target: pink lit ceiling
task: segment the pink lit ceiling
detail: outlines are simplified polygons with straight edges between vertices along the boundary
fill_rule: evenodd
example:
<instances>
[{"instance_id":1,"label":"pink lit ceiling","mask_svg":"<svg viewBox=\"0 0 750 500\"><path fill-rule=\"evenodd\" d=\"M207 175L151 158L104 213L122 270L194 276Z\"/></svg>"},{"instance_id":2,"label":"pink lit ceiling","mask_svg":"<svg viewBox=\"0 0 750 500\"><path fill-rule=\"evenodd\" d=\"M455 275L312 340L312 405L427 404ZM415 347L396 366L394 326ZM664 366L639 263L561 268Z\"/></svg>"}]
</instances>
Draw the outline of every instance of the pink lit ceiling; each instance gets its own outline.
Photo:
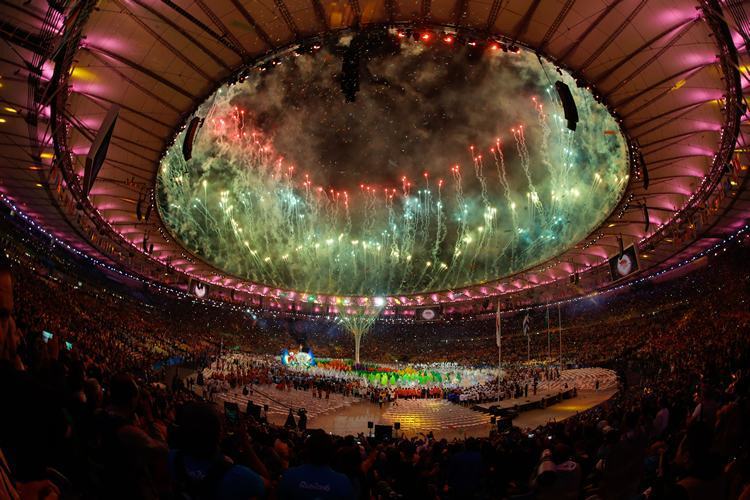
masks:
<instances>
[{"instance_id":1,"label":"pink lit ceiling","mask_svg":"<svg viewBox=\"0 0 750 500\"><path fill-rule=\"evenodd\" d=\"M227 276L193 256L168 237L155 211L147 222L136 219L136 204L153 186L159 158L185 117L208 95L244 63L310 36L355 25L409 23L413 26L444 26L505 37L543 53L593 86L623 121L623 128L637 144L650 174L650 186L645 190L641 179L633 175L622 206L588 238L555 260L505 280L439 294L388 298L391 305L477 300L504 294L524 294L532 300L546 300L606 286L606 259L618 252L617 236L640 246L641 264L649 273L690 255L747 223L750 199L746 186L745 115L738 131L734 123L745 111L726 96L750 84L746 46L724 2L677 0L447 0L340 0L211 0L111 0L104 2L81 2L81 11L56 14L45 1L35 0L28 4L6 5L3 14L16 31L5 31L0 66L0 132L0 190L44 227L83 251L152 279L185 288L189 276L242 292L275 296L285 292ZM75 176L82 175L85 156L110 105L119 103L121 110L107 158L89 199L78 208ZM81 27L81 42L55 64L52 53L75 28ZM70 159L54 167L54 139ZM49 85L61 72L68 75L64 89ZM731 168L716 178L717 165L728 157ZM144 233L155 248L150 256L142 251ZM647 205L651 224L647 231L640 202ZM569 274L580 273L580 284L569 287ZM738 153L731 157L728 146L736 144ZM59 118L52 123L53 101Z\"/></svg>"}]
</instances>

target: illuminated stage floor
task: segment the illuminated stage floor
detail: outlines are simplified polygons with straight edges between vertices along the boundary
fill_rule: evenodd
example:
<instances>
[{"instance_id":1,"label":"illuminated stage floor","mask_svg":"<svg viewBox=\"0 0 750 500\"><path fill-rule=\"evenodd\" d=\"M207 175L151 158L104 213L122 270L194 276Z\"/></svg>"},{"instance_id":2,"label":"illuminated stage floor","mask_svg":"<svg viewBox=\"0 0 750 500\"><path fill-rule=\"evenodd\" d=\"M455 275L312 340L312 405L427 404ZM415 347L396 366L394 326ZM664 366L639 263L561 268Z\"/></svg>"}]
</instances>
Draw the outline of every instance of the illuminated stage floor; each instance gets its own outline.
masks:
<instances>
[{"instance_id":1,"label":"illuminated stage floor","mask_svg":"<svg viewBox=\"0 0 750 500\"><path fill-rule=\"evenodd\" d=\"M400 400L396 403L384 403L381 407L377 404L332 393L329 400L314 398L306 391L279 391L273 386L262 386L248 396L244 396L237 390L218 397L219 402L225 400L237 402L243 410L249 398L257 404L269 404L268 418L271 423L283 426L289 410L277 402L283 401L295 407L307 407L309 428L321 428L329 432L340 435L368 433L367 422L391 425L399 421L403 435L410 436L431 431L438 437L448 439L475 436L487 436L492 428L489 414L477 411L439 399L420 399ZM606 401L616 392L615 387L599 391L583 389L578 392L578 396L550 406L544 409L531 410L520 414L514 421L514 425L523 428L533 428L553 420L559 421ZM530 397L511 401L511 403L520 403L534 398Z\"/></svg>"},{"instance_id":2,"label":"illuminated stage floor","mask_svg":"<svg viewBox=\"0 0 750 500\"><path fill-rule=\"evenodd\" d=\"M530 410L521 414L513 421L514 425L523 428L534 428L552 421L560 421L600 404L611 398L617 391L616 387L598 391L592 390L580 390L575 398L569 399L543 409Z\"/></svg>"},{"instance_id":3,"label":"illuminated stage floor","mask_svg":"<svg viewBox=\"0 0 750 500\"><path fill-rule=\"evenodd\" d=\"M237 403L243 412L249 400L259 406L268 405L267 417L271 423L283 425L290 409L306 408L309 428L320 428L338 435L368 433L367 423L392 425L397 422L401 425L400 431L407 436L411 436L432 431L436 436L448 438L471 436L487 436L492 428L490 414L438 399L408 399L380 405L362 399L331 393L329 399L314 398L309 390L280 390L271 385L253 386L249 395L243 395L240 388L216 396L217 402L229 401ZM523 428L533 428L553 420L559 421L606 401L616 392L617 380L614 372L600 368L585 368L565 371L559 380L541 382L537 395L481 405L487 408L496 405L506 408L538 401L544 397L554 396L572 387L578 387L578 395L542 409L527 410L513 420L514 425ZM601 391L593 390L598 380Z\"/></svg>"},{"instance_id":4,"label":"illuminated stage floor","mask_svg":"<svg viewBox=\"0 0 750 500\"><path fill-rule=\"evenodd\" d=\"M377 424L386 424L401 423L401 432L407 436L433 431L436 437L449 439L467 437L486 437L492 428L489 415L442 400L430 399L418 399L416 400L400 400L396 405L384 404L382 408L368 401L354 404L335 412L322 414L310 420L308 426L312 428L321 428L338 435L354 434L367 431L367 422L371 421ZM523 428L539 426L553 420L559 421L604 402L616 393L616 389L607 389L602 391L586 390L579 391L578 396L546 408L522 413L514 421L514 425Z\"/></svg>"}]
</instances>

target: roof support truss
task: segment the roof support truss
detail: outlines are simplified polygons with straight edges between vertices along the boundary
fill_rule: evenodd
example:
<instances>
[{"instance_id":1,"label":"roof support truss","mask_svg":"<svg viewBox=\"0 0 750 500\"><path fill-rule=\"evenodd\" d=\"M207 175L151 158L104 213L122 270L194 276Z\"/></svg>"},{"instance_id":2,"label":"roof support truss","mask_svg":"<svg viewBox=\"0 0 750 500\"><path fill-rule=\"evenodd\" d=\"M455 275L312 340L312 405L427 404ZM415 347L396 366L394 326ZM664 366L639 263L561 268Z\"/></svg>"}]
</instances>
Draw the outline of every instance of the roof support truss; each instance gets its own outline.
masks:
<instances>
[{"instance_id":1,"label":"roof support truss","mask_svg":"<svg viewBox=\"0 0 750 500\"><path fill-rule=\"evenodd\" d=\"M294 35L295 39L300 39L300 33L298 28L284 0L274 0L274 2L290 32Z\"/></svg>"},{"instance_id":2,"label":"roof support truss","mask_svg":"<svg viewBox=\"0 0 750 500\"><path fill-rule=\"evenodd\" d=\"M547 45L551 40L570 11L575 4L575 0L567 0L563 7L558 14L553 23L547 31L539 45L538 50L540 52L544 51Z\"/></svg>"},{"instance_id":3,"label":"roof support truss","mask_svg":"<svg viewBox=\"0 0 750 500\"><path fill-rule=\"evenodd\" d=\"M268 47L273 48L275 47L275 45L268 34L265 31L242 4L239 0L231 0L233 5L234 5L249 25L252 27L256 34Z\"/></svg>"},{"instance_id":4,"label":"roof support truss","mask_svg":"<svg viewBox=\"0 0 750 500\"><path fill-rule=\"evenodd\" d=\"M502 9L503 5L503 0L493 0L489 14L485 25L485 29L487 32L491 32L495 24L499 14Z\"/></svg>"},{"instance_id":5,"label":"roof support truss","mask_svg":"<svg viewBox=\"0 0 750 500\"><path fill-rule=\"evenodd\" d=\"M696 23L688 23L679 30L676 35L669 40L659 51L639 66L624 78L620 79L618 83L612 88L607 91L612 94L614 93L632 80L636 76L660 58L686 34L687 34ZM609 73L611 76L614 72Z\"/></svg>"},{"instance_id":6,"label":"roof support truss","mask_svg":"<svg viewBox=\"0 0 750 500\"><path fill-rule=\"evenodd\" d=\"M469 4L468 0L456 0L455 7L454 5L453 20L454 24L456 27L460 26L468 15Z\"/></svg>"},{"instance_id":7,"label":"roof support truss","mask_svg":"<svg viewBox=\"0 0 750 500\"><path fill-rule=\"evenodd\" d=\"M646 4L648 0L640 0L639 4L632 10L626 18L589 57L578 69L580 72L584 72L588 66L592 64L614 41L639 13Z\"/></svg>"},{"instance_id":8,"label":"roof support truss","mask_svg":"<svg viewBox=\"0 0 750 500\"><path fill-rule=\"evenodd\" d=\"M203 0L194 0L199 7L219 29L225 39L229 40L231 44L235 46L239 51L243 58L246 56L246 52L241 43L213 11Z\"/></svg>"},{"instance_id":9,"label":"roof support truss","mask_svg":"<svg viewBox=\"0 0 750 500\"><path fill-rule=\"evenodd\" d=\"M188 20L193 24L241 57L244 55L242 50L217 33L204 23L171 0L161 0L163 3Z\"/></svg>"},{"instance_id":10,"label":"roof support truss","mask_svg":"<svg viewBox=\"0 0 750 500\"><path fill-rule=\"evenodd\" d=\"M512 41L515 42L522 36L525 34L536 11L541 3L541 0L532 0L529 6L517 25L514 31Z\"/></svg>"},{"instance_id":11,"label":"roof support truss","mask_svg":"<svg viewBox=\"0 0 750 500\"><path fill-rule=\"evenodd\" d=\"M320 0L311 0L312 7L319 24L321 28L323 28L326 32L330 29L328 21L326 15L325 10Z\"/></svg>"},{"instance_id":12,"label":"roof support truss","mask_svg":"<svg viewBox=\"0 0 750 500\"><path fill-rule=\"evenodd\" d=\"M168 80L157 73L118 54L102 48L93 46L89 46L85 47L91 52L97 52L117 61L147 76L180 94L192 101L194 96L182 87Z\"/></svg>"},{"instance_id":13,"label":"roof support truss","mask_svg":"<svg viewBox=\"0 0 750 500\"><path fill-rule=\"evenodd\" d=\"M421 16L423 20L427 20L431 15L431 0L421 0Z\"/></svg>"},{"instance_id":14,"label":"roof support truss","mask_svg":"<svg viewBox=\"0 0 750 500\"><path fill-rule=\"evenodd\" d=\"M216 54L199 41L187 31L178 24L168 17L164 15L154 8L141 0L131 0L137 5L147 11L152 15L158 18L160 22L163 22L179 33L188 40L196 47L210 57L215 62L229 72L230 67Z\"/></svg>"},{"instance_id":15,"label":"roof support truss","mask_svg":"<svg viewBox=\"0 0 750 500\"><path fill-rule=\"evenodd\" d=\"M586 29L576 41L558 58L563 61L572 55L601 22L607 17L622 0L614 0L613 2L605 7L596 18Z\"/></svg>"},{"instance_id":16,"label":"roof support truss","mask_svg":"<svg viewBox=\"0 0 750 500\"><path fill-rule=\"evenodd\" d=\"M680 70L639 91L635 92L621 101L615 102L615 107L621 108L627 105L637 98L678 78L684 76L686 81L697 72L707 66L702 63L686 69ZM630 112L632 113L641 109L640 107ZM666 90L667 93L673 89L671 87ZM649 103L654 101L648 101Z\"/></svg>"},{"instance_id":17,"label":"roof support truss","mask_svg":"<svg viewBox=\"0 0 750 500\"><path fill-rule=\"evenodd\" d=\"M183 51L179 50L168 42L143 21L141 17L136 15L127 8L128 7L118 0L113 0L114 4L118 6L127 16L145 31L153 38L194 71L207 81L212 81L213 77L197 66L190 58L185 55Z\"/></svg>"}]
</instances>

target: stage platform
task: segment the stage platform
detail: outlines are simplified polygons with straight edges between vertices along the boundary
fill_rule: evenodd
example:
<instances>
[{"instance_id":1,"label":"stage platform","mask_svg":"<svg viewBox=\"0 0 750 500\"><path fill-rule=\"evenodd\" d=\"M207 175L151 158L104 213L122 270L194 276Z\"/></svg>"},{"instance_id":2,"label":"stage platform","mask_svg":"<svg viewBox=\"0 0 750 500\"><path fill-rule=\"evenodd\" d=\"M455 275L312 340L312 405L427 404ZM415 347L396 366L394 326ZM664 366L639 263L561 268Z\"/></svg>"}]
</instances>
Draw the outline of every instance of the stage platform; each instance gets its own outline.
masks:
<instances>
[{"instance_id":1,"label":"stage platform","mask_svg":"<svg viewBox=\"0 0 750 500\"><path fill-rule=\"evenodd\" d=\"M537 391L537 395L531 394L527 397L505 399L498 401L487 402L471 406L475 411L479 411L491 414L503 414L511 411L522 412L537 408L549 406L565 399L570 399L576 395L576 389L568 389L564 390L543 390Z\"/></svg>"},{"instance_id":2,"label":"stage platform","mask_svg":"<svg viewBox=\"0 0 750 500\"><path fill-rule=\"evenodd\" d=\"M335 412L322 414L308 423L310 428L321 428L338 435L355 434L359 432L367 433L367 422L371 421L377 425L392 425L398 421L401 426L399 433L408 437L432 431L436 437L449 439L471 437L486 437L496 426L491 423L491 415L439 399L415 399L413 400L400 400L396 405L384 404L382 408L369 402L352 405ZM579 391L576 397L554 404L543 409L535 409L522 413L513 420L513 425L522 428L534 428L552 421L560 421L606 401L616 393L615 388L602 391L587 390Z\"/></svg>"},{"instance_id":3,"label":"stage platform","mask_svg":"<svg viewBox=\"0 0 750 500\"><path fill-rule=\"evenodd\" d=\"M512 425L523 428L533 428L551 421L559 421L604 402L617 392L617 379L613 371L597 368L565 370L561 379L541 383L537 395L469 406L462 406L443 399L400 399L392 403L379 404L358 398L331 393L329 399L313 397L312 392L303 390L280 390L272 385L250 386L250 393L243 396L241 387L215 395L215 401L221 405L226 401L236 403L244 413L248 400L259 406L268 405L268 421L277 425L283 425L290 409L305 408L308 416L308 428L320 428L338 435L368 433L368 422L378 425L400 424L399 435L412 436L433 431L436 437L449 439L476 436L487 436L496 426L491 420L512 413ZM598 380L599 390L594 389Z\"/></svg>"},{"instance_id":4,"label":"stage platform","mask_svg":"<svg viewBox=\"0 0 750 500\"><path fill-rule=\"evenodd\" d=\"M320 428L338 435L368 433L368 421L377 425L393 425L398 422L401 428L398 432L408 437L432 431L436 437L448 439L470 437L486 437L496 426L491 423L492 417L488 411L479 411L440 399L407 399L381 405L364 400L332 394L328 400L315 398L307 391L280 391L272 386L261 386L246 397L238 390L217 396L216 401L221 404L225 401L236 402L243 412L248 400L260 405L269 404L268 420L275 425L284 425L288 412L288 402L296 408L306 407L308 415L308 428ZM610 388L605 390L580 390L575 397L550 405L545 408L529 408L513 419L513 425L523 428L533 428L551 421L559 421L602 403L615 394L616 389ZM538 393L537 398L527 398L530 402L539 400L543 395ZM522 400L508 400L507 405Z\"/></svg>"},{"instance_id":5,"label":"stage platform","mask_svg":"<svg viewBox=\"0 0 750 500\"><path fill-rule=\"evenodd\" d=\"M518 398L511 398L472 405L472 409L498 416L517 416L536 409L543 409L550 406L576 397L579 391L608 391L616 388L618 383L616 374L611 370L600 368L583 368L579 369L564 370L560 379L540 382L536 394L533 393L533 387L529 386L529 394Z\"/></svg>"},{"instance_id":6,"label":"stage platform","mask_svg":"<svg viewBox=\"0 0 750 500\"><path fill-rule=\"evenodd\" d=\"M617 388L610 388L602 390L584 390L578 391L577 397L554 404L543 409L535 409L522 413L513 420L513 425L525 429L532 429L545 424L551 421L562 421L581 412L604 403L617 393Z\"/></svg>"}]
</instances>

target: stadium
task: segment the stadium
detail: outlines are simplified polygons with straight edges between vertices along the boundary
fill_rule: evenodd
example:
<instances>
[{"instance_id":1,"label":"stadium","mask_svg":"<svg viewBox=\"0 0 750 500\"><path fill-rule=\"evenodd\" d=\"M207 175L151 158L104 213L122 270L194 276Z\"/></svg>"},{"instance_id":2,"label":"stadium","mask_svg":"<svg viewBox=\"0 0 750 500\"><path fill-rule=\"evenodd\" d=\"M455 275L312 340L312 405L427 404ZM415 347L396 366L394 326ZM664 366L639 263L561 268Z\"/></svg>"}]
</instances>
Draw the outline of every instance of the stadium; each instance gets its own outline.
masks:
<instances>
[{"instance_id":1,"label":"stadium","mask_svg":"<svg viewBox=\"0 0 750 500\"><path fill-rule=\"evenodd\" d=\"M0 77L0 360L0 499L384 499L389 498L750 499L750 266L750 205L744 88L750 87L748 7L742 0L273 0L63 0L2 2Z\"/></svg>"}]
</instances>

